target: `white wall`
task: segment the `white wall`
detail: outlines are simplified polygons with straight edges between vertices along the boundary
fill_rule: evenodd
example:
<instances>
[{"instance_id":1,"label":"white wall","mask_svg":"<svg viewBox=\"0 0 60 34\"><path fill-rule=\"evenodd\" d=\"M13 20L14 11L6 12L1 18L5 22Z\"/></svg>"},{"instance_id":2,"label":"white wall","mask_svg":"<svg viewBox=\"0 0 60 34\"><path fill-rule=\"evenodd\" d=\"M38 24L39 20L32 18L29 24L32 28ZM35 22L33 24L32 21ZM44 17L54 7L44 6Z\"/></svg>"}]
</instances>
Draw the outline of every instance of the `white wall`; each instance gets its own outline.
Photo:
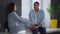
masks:
<instances>
[{"instance_id":1,"label":"white wall","mask_svg":"<svg viewBox=\"0 0 60 34\"><path fill-rule=\"evenodd\" d=\"M29 17L29 11L30 11L32 7L31 8L32 4L31 0L22 0L22 17L28 19Z\"/></svg>"},{"instance_id":2,"label":"white wall","mask_svg":"<svg viewBox=\"0 0 60 34\"><path fill-rule=\"evenodd\" d=\"M47 10L47 9L51 2L51 0L43 0L43 9L45 12L45 19L44 19L46 27L49 27L50 25L50 14Z\"/></svg>"}]
</instances>

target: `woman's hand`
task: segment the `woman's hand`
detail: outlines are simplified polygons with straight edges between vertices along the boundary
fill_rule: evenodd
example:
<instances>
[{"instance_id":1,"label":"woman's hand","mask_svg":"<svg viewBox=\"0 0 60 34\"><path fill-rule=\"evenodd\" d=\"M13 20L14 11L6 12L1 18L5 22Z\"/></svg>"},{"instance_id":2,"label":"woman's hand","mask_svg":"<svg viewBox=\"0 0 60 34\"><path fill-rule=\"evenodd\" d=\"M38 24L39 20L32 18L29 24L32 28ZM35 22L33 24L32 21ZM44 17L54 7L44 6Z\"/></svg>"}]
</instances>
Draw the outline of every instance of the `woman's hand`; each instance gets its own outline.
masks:
<instances>
[{"instance_id":1,"label":"woman's hand","mask_svg":"<svg viewBox=\"0 0 60 34\"><path fill-rule=\"evenodd\" d=\"M27 32L31 32L33 31L29 29L27 30L25 31Z\"/></svg>"}]
</instances>

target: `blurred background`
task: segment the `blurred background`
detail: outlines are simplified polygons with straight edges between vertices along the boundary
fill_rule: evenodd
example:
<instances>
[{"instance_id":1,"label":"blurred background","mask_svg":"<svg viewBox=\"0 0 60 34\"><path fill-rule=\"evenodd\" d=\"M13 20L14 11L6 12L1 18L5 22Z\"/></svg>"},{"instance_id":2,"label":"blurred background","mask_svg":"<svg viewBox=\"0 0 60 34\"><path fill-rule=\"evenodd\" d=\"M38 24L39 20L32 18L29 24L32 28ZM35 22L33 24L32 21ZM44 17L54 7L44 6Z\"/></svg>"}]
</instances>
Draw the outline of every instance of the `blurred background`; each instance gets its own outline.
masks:
<instances>
[{"instance_id":1,"label":"blurred background","mask_svg":"<svg viewBox=\"0 0 60 34\"><path fill-rule=\"evenodd\" d=\"M60 28L60 15L59 17L60 13L60 0L0 0L0 32L5 32L5 29L8 29L7 14L8 14L7 9L7 4L11 2L15 2L17 6L17 14L22 17L28 19L29 19L29 13L32 8L33 10L33 5L35 1L38 1L40 3L40 7L39 8L44 10L45 14L45 16L44 20L46 28L53 28L55 29ZM48 30L49 30L50 29L48 29Z\"/></svg>"}]
</instances>

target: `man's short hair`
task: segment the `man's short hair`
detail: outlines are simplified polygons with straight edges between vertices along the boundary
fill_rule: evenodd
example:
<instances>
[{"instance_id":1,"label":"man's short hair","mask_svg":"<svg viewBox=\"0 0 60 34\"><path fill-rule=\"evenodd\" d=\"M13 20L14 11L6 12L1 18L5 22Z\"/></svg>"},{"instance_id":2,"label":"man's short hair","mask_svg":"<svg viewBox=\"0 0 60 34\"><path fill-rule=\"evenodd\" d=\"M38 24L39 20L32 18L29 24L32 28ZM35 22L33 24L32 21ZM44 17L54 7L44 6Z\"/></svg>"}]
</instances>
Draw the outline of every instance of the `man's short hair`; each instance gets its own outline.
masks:
<instances>
[{"instance_id":1,"label":"man's short hair","mask_svg":"<svg viewBox=\"0 0 60 34\"><path fill-rule=\"evenodd\" d=\"M34 4L38 4L39 6L39 2L35 1L37 2L34 2Z\"/></svg>"}]
</instances>

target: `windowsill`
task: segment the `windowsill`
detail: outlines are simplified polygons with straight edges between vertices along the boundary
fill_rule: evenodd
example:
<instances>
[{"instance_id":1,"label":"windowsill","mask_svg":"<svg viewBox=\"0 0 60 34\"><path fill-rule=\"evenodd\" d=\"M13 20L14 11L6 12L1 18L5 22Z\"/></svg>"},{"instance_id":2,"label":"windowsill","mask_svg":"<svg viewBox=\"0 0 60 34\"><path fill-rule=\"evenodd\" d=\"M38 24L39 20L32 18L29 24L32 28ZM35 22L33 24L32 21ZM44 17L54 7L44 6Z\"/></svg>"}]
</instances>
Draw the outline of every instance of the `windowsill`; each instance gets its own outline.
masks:
<instances>
[{"instance_id":1,"label":"windowsill","mask_svg":"<svg viewBox=\"0 0 60 34\"><path fill-rule=\"evenodd\" d=\"M49 33L57 32L60 31L60 28L46 28L46 32Z\"/></svg>"}]
</instances>

